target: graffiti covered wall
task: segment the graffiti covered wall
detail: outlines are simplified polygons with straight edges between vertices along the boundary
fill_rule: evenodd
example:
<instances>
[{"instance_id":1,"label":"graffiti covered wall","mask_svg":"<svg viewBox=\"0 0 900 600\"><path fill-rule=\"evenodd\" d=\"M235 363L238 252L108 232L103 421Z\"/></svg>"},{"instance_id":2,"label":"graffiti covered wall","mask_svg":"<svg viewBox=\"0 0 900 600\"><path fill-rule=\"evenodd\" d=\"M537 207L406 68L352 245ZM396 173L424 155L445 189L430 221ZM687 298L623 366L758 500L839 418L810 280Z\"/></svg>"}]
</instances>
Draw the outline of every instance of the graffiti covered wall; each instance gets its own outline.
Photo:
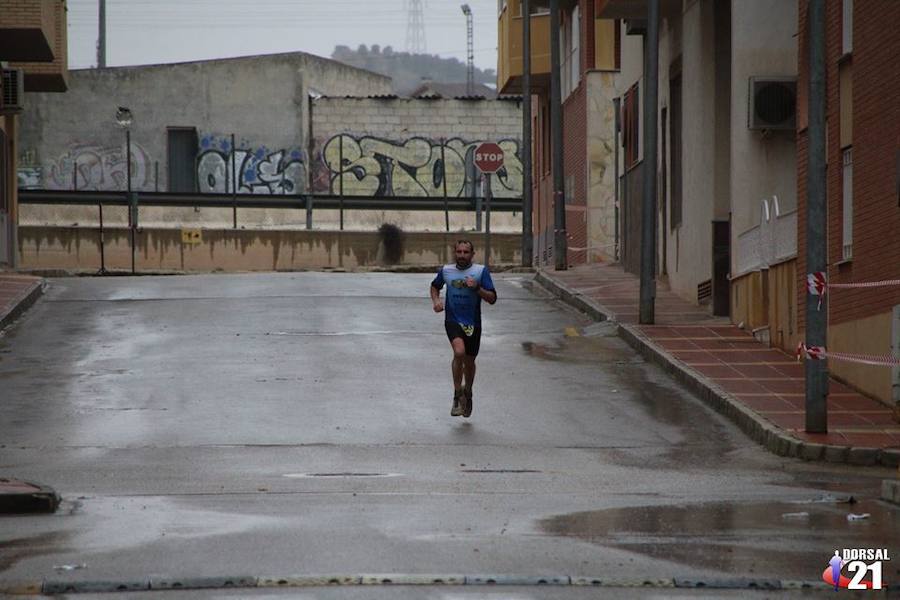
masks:
<instances>
[{"instance_id":1,"label":"graffiti covered wall","mask_svg":"<svg viewBox=\"0 0 900 600\"><path fill-rule=\"evenodd\" d=\"M200 193L227 193L233 189L234 176L232 172L232 164L238 175L238 193L267 194L294 194L306 192L306 179L307 181L304 151L298 147L272 150L265 146L254 147L246 140L236 141L237 148L232 150L230 136L205 135L201 138L197 164L197 179Z\"/></svg>"},{"instance_id":2,"label":"graffiti covered wall","mask_svg":"<svg viewBox=\"0 0 900 600\"><path fill-rule=\"evenodd\" d=\"M458 138L437 141L420 138L412 138L402 142L395 142L372 136L355 137L341 133L327 141L322 152L322 161L327 169L327 184L331 193L342 193L348 195L389 196L404 196L457 197L471 195L475 175L472 156L474 150L483 140L466 142ZM518 156L519 145L517 140L499 140L504 152L504 166L492 180L492 192L495 197L520 197L522 192L522 166Z\"/></svg>"},{"instance_id":3,"label":"graffiti covered wall","mask_svg":"<svg viewBox=\"0 0 900 600\"><path fill-rule=\"evenodd\" d=\"M37 177L41 187L46 189L67 190L77 189L82 190L114 191L127 189L127 151L124 143L121 147L76 143L40 168ZM153 160L141 144L131 142L131 166L132 188L136 190L153 190L155 185Z\"/></svg>"},{"instance_id":4,"label":"graffiti covered wall","mask_svg":"<svg viewBox=\"0 0 900 600\"><path fill-rule=\"evenodd\" d=\"M232 165L231 133L238 137L235 159L239 193L283 194L303 191L308 180L309 94L387 94L392 88L388 77L304 53L288 53L169 64L70 70L66 94L26 92L27 109L20 118L19 145L28 160L20 160L19 181L27 187L55 189L77 189L98 190L124 190L127 186L127 173L125 133L115 120L116 106L127 106L134 116L130 129L132 156L132 190L168 192L170 154L179 161L198 160L192 165L201 191L224 191ZM180 145L185 138L172 131L196 133L196 155ZM177 168L178 185L184 188L185 169Z\"/></svg>"},{"instance_id":5,"label":"graffiti covered wall","mask_svg":"<svg viewBox=\"0 0 900 600\"><path fill-rule=\"evenodd\" d=\"M383 98L320 98L313 100L312 192L317 193L343 193L347 195L416 196L442 198L445 192L450 197L478 195L479 173L472 163L473 149L484 140L498 142L504 150L504 167L492 180L492 192L495 197L519 197L522 193L522 169L520 157L521 119L520 103L515 100L474 100Z\"/></svg>"}]
</instances>

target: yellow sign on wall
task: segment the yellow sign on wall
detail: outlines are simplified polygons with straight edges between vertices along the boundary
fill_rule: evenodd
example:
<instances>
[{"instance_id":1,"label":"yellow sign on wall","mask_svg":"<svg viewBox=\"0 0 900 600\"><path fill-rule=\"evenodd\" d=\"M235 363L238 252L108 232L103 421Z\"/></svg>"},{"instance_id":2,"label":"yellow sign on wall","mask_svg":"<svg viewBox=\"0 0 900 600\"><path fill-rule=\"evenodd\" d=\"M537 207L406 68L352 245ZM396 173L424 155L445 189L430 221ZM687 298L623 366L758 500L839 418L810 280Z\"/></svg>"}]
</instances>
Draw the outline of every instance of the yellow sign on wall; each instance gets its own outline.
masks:
<instances>
[{"instance_id":1,"label":"yellow sign on wall","mask_svg":"<svg viewBox=\"0 0 900 600\"><path fill-rule=\"evenodd\" d=\"M182 236L182 244L188 244L193 245L200 244L202 240L201 229L197 228L184 228L181 230Z\"/></svg>"}]
</instances>

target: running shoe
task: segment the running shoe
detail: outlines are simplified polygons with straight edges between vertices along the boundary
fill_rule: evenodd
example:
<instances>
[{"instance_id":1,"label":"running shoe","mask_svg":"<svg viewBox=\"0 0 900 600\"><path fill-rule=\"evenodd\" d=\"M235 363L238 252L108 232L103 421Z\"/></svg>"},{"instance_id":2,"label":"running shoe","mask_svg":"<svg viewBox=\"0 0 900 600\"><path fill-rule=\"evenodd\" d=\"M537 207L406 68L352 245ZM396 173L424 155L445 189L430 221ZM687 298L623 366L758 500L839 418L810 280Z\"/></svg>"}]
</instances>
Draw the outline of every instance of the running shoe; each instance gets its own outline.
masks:
<instances>
[{"instance_id":1,"label":"running shoe","mask_svg":"<svg viewBox=\"0 0 900 600\"><path fill-rule=\"evenodd\" d=\"M451 416L461 416L463 413L463 408L461 400L464 400L465 396L464 393L461 389L460 391L454 393L453 401L452 406L450 413Z\"/></svg>"},{"instance_id":2,"label":"running shoe","mask_svg":"<svg viewBox=\"0 0 900 600\"><path fill-rule=\"evenodd\" d=\"M464 388L463 393L463 397L464 399L462 409L462 416L466 418L470 417L472 413L473 407L473 399L472 392L471 388Z\"/></svg>"}]
</instances>

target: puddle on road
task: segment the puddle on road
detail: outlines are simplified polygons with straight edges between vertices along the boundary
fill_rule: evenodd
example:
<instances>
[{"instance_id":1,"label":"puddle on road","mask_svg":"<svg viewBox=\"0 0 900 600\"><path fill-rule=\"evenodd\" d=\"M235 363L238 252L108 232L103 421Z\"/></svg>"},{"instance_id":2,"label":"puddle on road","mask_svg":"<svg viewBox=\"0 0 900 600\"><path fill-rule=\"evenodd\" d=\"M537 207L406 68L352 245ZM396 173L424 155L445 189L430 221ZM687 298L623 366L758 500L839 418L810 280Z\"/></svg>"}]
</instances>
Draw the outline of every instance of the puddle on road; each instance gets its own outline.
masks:
<instances>
[{"instance_id":1,"label":"puddle on road","mask_svg":"<svg viewBox=\"0 0 900 600\"><path fill-rule=\"evenodd\" d=\"M632 552L693 567L706 568L744 576L805 579L816 579L835 548L887 548L893 553L900 551L900 517L897 510L873 500L866 500L852 505L816 502L778 502L743 504L723 502L694 505L634 507L574 513L545 519L539 522L540 529L550 535L579 538L591 543ZM900 570L900 560L894 560L884 573L886 579L896 581ZM870 518L853 522L846 520L849 513L870 513Z\"/></svg>"},{"instance_id":2,"label":"puddle on road","mask_svg":"<svg viewBox=\"0 0 900 600\"><path fill-rule=\"evenodd\" d=\"M563 338L558 344L551 345L534 342L522 342L522 350L530 356L545 360L565 362L575 364L591 364L602 363L627 364L639 364L645 361L637 356L620 341L607 341L604 336L589 337L578 336Z\"/></svg>"},{"instance_id":3,"label":"puddle on road","mask_svg":"<svg viewBox=\"0 0 900 600\"><path fill-rule=\"evenodd\" d=\"M72 536L67 532L51 532L24 538L18 538L4 541L0 541L0 573L7 571L20 561L31 558L57 553L66 552L71 550L64 545Z\"/></svg>"}]
</instances>

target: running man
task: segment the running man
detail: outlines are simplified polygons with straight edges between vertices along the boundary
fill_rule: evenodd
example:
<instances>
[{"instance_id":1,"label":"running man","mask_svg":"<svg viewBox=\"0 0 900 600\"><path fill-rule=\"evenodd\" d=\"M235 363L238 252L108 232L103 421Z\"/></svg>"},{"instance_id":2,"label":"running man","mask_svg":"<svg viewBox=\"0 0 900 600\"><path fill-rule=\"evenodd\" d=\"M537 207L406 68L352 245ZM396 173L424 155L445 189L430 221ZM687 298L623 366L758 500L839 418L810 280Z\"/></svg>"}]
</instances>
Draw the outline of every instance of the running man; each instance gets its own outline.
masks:
<instances>
[{"instance_id":1,"label":"running man","mask_svg":"<svg viewBox=\"0 0 900 600\"><path fill-rule=\"evenodd\" d=\"M445 329L453 351L451 366L454 389L451 416L471 417L473 403L472 391L476 370L475 360L479 350L481 334L481 300L493 305L497 300L497 294L489 271L486 266L472 262L475 253L473 243L468 240L458 240L455 245L456 263L442 266L429 287L433 309L436 313L445 312ZM439 290L447 284L446 303L442 303Z\"/></svg>"}]
</instances>

